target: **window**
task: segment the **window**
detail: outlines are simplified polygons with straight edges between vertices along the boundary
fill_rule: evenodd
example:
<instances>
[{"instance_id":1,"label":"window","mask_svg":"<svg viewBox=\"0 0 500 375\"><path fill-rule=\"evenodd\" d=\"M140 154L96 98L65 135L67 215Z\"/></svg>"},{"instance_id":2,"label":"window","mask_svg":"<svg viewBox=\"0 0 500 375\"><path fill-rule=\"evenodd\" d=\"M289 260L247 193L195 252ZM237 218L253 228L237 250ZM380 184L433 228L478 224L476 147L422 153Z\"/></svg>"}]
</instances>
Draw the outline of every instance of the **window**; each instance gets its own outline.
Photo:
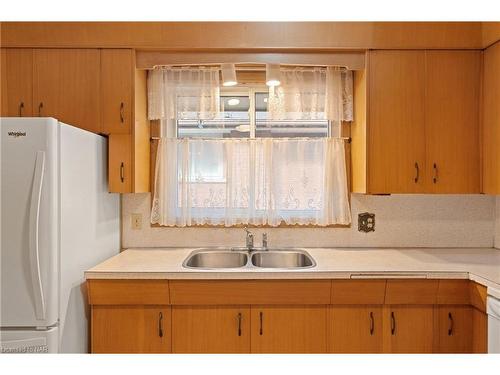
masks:
<instances>
[{"instance_id":1,"label":"window","mask_svg":"<svg viewBox=\"0 0 500 375\"><path fill-rule=\"evenodd\" d=\"M286 85L273 92L264 86L222 90L216 82L219 78L212 70L205 68L195 72L171 69L156 72L148 79L150 118L161 120L162 132L157 151L154 192L151 222L169 226L214 225L230 226L240 224L263 225L312 225L349 224L350 220L344 148L344 141L339 138L341 120L331 114L340 115L342 107L340 86L328 91L325 86L327 71L316 69L309 73L317 78L311 85L310 81L302 94L302 77L298 85L294 80L296 75L302 76L301 70L286 79L294 84L293 91L288 92ZM327 101L327 92L333 93L333 104ZM183 85L182 76L188 77L190 81ZM167 86L169 75L172 80Z\"/></svg>"},{"instance_id":2,"label":"window","mask_svg":"<svg viewBox=\"0 0 500 375\"><path fill-rule=\"evenodd\" d=\"M234 94L230 92L223 92L220 98L221 107L220 111L214 119L206 120L199 120L196 112L183 112L176 120L177 129L176 133L178 138L256 138L260 137L283 138L312 137L326 137L331 136L340 137L340 126L324 119L294 120L273 120L268 117L268 93L258 89L250 89L246 92L238 92Z\"/></svg>"}]
</instances>

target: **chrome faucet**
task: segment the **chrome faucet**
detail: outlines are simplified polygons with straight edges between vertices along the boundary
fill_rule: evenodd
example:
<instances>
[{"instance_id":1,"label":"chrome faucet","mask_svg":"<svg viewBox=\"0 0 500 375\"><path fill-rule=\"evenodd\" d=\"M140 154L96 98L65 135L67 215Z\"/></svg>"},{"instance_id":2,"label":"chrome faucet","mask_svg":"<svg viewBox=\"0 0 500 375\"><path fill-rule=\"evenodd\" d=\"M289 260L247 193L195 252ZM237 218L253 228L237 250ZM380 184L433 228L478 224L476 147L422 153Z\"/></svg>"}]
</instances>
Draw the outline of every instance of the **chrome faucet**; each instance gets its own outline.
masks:
<instances>
[{"instance_id":1,"label":"chrome faucet","mask_svg":"<svg viewBox=\"0 0 500 375\"><path fill-rule=\"evenodd\" d=\"M267 233L263 233L262 238L262 246L263 250L267 250L268 248L268 244Z\"/></svg>"},{"instance_id":2,"label":"chrome faucet","mask_svg":"<svg viewBox=\"0 0 500 375\"><path fill-rule=\"evenodd\" d=\"M247 227L244 227L244 229L246 233L246 248L250 251L253 249L254 245L254 235L249 231Z\"/></svg>"}]
</instances>

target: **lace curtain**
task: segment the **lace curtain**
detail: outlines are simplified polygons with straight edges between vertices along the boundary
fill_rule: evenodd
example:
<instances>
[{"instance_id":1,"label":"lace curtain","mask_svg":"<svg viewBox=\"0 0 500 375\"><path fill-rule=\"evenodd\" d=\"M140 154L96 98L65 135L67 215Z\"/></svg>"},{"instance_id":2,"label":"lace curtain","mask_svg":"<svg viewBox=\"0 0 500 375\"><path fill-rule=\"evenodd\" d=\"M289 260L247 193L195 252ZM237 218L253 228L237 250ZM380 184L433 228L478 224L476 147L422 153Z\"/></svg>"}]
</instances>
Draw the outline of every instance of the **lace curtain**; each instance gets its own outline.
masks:
<instances>
[{"instance_id":1,"label":"lace curtain","mask_svg":"<svg viewBox=\"0 0 500 375\"><path fill-rule=\"evenodd\" d=\"M148 88L148 116L150 120L173 120L179 115L186 117L201 119L212 119L220 112L220 99L219 68L170 68L166 67L149 71L147 84Z\"/></svg>"},{"instance_id":2,"label":"lace curtain","mask_svg":"<svg viewBox=\"0 0 500 375\"><path fill-rule=\"evenodd\" d=\"M269 117L274 120L328 120L336 122L353 120L353 84L352 71L333 67L324 68L302 69L304 68L286 69L280 70L280 86L270 87L268 103L269 109Z\"/></svg>"},{"instance_id":3,"label":"lace curtain","mask_svg":"<svg viewBox=\"0 0 500 375\"><path fill-rule=\"evenodd\" d=\"M163 68L150 71L148 77L148 110L150 120L161 120L162 130L157 152L153 204L150 222L168 226L184 226L205 224L230 226L238 224L248 224L277 226L283 222L287 224L308 224L324 226L334 224L349 224L351 219L348 200L347 181L343 140L331 138L295 138L215 139L175 138L175 123L178 116L195 119L214 119L220 110L219 70L211 68ZM352 101L347 99L349 76L338 70L315 69L311 74L302 72L284 73L283 87L276 92L278 103L270 97L268 102L274 106L270 112L276 114L293 114L297 119L306 116L325 116L332 121L348 120L349 104L352 118Z\"/></svg>"},{"instance_id":4,"label":"lace curtain","mask_svg":"<svg viewBox=\"0 0 500 375\"><path fill-rule=\"evenodd\" d=\"M161 138L156 161L155 192L150 222L168 226L184 226L208 224L230 226L238 224L248 224L277 226L283 222L287 224L314 225L349 224L351 219L349 210L344 145L342 140L331 138L303 139L276 139L270 138L248 139L216 139L212 140Z\"/></svg>"}]
</instances>

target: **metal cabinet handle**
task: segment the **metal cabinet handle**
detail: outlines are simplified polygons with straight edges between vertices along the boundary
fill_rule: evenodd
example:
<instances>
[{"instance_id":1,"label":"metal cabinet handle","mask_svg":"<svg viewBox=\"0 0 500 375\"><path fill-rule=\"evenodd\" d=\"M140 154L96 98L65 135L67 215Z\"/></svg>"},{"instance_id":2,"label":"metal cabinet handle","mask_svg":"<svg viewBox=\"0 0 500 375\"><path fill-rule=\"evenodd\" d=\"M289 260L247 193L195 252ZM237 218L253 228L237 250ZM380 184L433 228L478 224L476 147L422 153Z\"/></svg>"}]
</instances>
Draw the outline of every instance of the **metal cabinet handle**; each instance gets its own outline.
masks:
<instances>
[{"instance_id":1,"label":"metal cabinet handle","mask_svg":"<svg viewBox=\"0 0 500 375\"><path fill-rule=\"evenodd\" d=\"M416 175L414 179L414 182L417 183L418 183L419 179L419 167L418 162L415 162L415 166L414 164L416 171Z\"/></svg>"},{"instance_id":2,"label":"metal cabinet handle","mask_svg":"<svg viewBox=\"0 0 500 375\"><path fill-rule=\"evenodd\" d=\"M242 314L240 313L238 313L238 336L241 336L242 334L241 326L242 318Z\"/></svg>"},{"instance_id":3,"label":"metal cabinet handle","mask_svg":"<svg viewBox=\"0 0 500 375\"><path fill-rule=\"evenodd\" d=\"M260 312L259 314L260 322L260 326L259 335L263 335L263 312Z\"/></svg>"},{"instance_id":4,"label":"metal cabinet handle","mask_svg":"<svg viewBox=\"0 0 500 375\"><path fill-rule=\"evenodd\" d=\"M22 111L24 108L24 102L20 102L19 107L19 117L22 117Z\"/></svg>"},{"instance_id":5,"label":"metal cabinet handle","mask_svg":"<svg viewBox=\"0 0 500 375\"><path fill-rule=\"evenodd\" d=\"M374 321L373 312L370 312L370 335L373 335L374 333Z\"/></svg>"},{"instance_id":6,"label":"metal cabinet handle","mask_svg":"<svg viewBox=\"0 0 500 375\"><path fill-rule=\"evenodd\" d=\"M433 181L433 182L435 185L438 181L438 170L437 165L435 162L433 165L434 174Z\"/></svg>"},{"instance_id":7,"label":"metal cabinet handle","mask_svg":"<svg viewBox=\"0 0 500 375\"><path fill-rule=\"evenodd\" d=\"M448 335L450 336L453 335L454 326L454 322L453 317L451 312L449 312L448 317L450 324L448 331Z\"/></svg>"},{"instance_id":8,"label":"metal cabinet handle","mask_svg":"<svg viewBox=\"0 0 500 375\"><path fill-rule=\"evenodd\" d=\"M159 312L158 330L158 335L160 338L163 337L163 323L162 325L163 320L163 316L162 312Z\"/></svg>"},{"instance_id":9,"label":"metal cabinet handle","mask_svg":"<svg viewBox=\"0 0 500 375\"><path fill-rule=\"evenodd\" d=\"M42 108L44 107L43 102L40 102L38 108L38 116L41 117Z\"/></svg>"},{"instance_id":10,"label":"metal cabinet handle","mask_svg":"<svg viewBox=\"0 0 500 375\"><path fill-rule=\"evenodd\" d=\"M124 123L124 104L122 101L120 104L120 122L123 123Z\"/></svg>"},{"instance_id":11,"label":"metal cabinet handle","mask_svg":"<svg viewBox=\"0 0 500 375\"><path fill-rule=\"evenodd\" d=\"M121 162L120 169L120 177L122 184L124 181L124 164L125 163Z\"/></svg>"},{"instance_id":12,"label":"metal cabinet handle","mask_svg":"<svg viewBox=\"0 0 500 375\"><path fill-rule=\"evenodd\" d=\"M394 312L391 312L391 335L394 335L396 330L396 325L395 316Z\"/></svg>"}]
</instances>

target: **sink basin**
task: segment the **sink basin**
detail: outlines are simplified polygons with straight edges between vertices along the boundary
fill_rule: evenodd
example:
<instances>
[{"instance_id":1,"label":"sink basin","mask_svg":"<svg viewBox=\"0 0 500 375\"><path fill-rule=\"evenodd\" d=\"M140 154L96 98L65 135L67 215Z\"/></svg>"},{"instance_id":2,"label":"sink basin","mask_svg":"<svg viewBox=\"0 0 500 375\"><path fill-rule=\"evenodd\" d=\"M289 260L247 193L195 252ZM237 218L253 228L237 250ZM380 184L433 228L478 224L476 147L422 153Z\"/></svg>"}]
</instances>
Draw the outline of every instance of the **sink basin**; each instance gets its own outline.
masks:
<instances>
[{"instance_id":1,"label":"sink basin","mask_svg":"<svg viewBox=\"0 0 500 375\"><path fill-rule=\"evenodd\" d=\"M251 261L254 266L262 268L307 268L314 267L316 264L314 260L306 251L298 250L272 250L268 251L260 251L252 253Z\"/></svg>"},{"instance_id":2,"label":"sink basin","mask_svg":"<svg viewBox=\"0 0 500 375\"><path fill-rule=\"evenodd\" d=\"M244 252L226 250L216 251L207 251L195 251L187 258L183 265L188 268L237 268L245 266L248 261L248 254Z\"/></svg>"}]
</instances>

